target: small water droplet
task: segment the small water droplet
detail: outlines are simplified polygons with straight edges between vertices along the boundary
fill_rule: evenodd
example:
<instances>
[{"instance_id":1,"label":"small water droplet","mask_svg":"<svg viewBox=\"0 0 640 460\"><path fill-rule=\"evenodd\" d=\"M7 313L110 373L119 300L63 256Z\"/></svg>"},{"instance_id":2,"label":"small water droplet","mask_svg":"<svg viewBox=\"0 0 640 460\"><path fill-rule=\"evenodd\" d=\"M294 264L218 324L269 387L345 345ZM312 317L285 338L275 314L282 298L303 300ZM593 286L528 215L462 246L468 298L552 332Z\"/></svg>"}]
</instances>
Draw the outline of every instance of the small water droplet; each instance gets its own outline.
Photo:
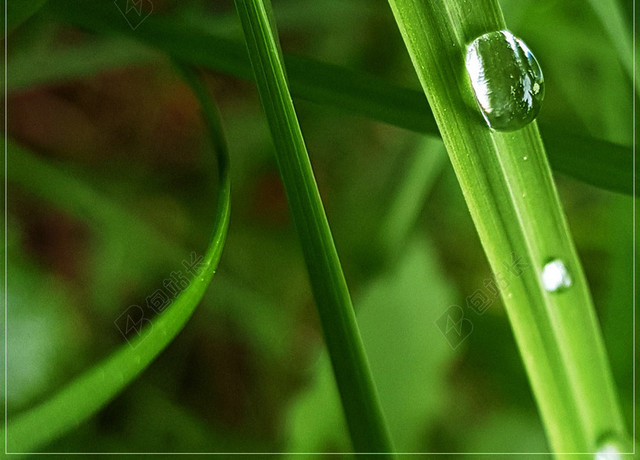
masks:
<instances>
[{"instance_id":1,"label":"small water droplet","mask_svg":"<svg viewBox=\"0 0 640 460\"><path fill-rule=\"evenodd\" d=\"M598 450L595 456L595 460L621 460L622 456L620 452L616 446L612 444L606 444Z\"/></svg>"},{"instance_id":2,"label":"small water droplet","mask_svg":"<svg viewBox=\"0 0 640 460\"><path fill-rule=\"evenodd\" d=\"M571 287L572 281L570 274L563 261L559 259L554 259L544 265L541 277L544 289L550 292L557 292Z\"/></svg>"},{"instance_id":3,"label":"small water droplet","mask_svg":"<svg viewBox=\"0 0 640 460\"><path fill-rule=\"evenodd\" d=\"M633 450L632 440L626 435L621 435L614 433L610 433L600 437L600 441L597 443L598 447L595 455L594 460L621 460L629 456L627 453Z\"/></svg>"},{"instance_id":4,"label":"small water droplet","mask_svg":"<svg viewBox=\"0 0 640 460\"><path fill-rule=\"evenodd\" d=\"M528 160L528 156L524 156L523 159L523 161L527 161Z\"/></svg>"},{"instance_id":5,"label":"small water droplet","mask_svg":"<svg viewBox=\"0 0 640 460\"><path fill-rule=\"evenodd\" d=\"M525 43L507 30L488 32L478 37L468 45L465 62L477 102L486 121L491 128L502 131L512 131L522 128L535 119L539 112L544 94L544 78L538 62Z\"/></svg>"}]
</instances>

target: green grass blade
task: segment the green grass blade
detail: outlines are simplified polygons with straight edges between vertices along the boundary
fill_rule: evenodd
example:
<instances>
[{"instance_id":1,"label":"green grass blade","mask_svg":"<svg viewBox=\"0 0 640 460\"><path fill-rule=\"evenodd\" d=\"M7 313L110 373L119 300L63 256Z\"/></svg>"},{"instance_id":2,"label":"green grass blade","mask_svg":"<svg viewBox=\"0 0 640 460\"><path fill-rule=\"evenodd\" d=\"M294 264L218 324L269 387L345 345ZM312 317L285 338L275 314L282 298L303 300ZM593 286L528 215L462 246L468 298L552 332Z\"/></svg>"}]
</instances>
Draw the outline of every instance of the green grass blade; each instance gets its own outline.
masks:
<instances>
[{"instance_id":1,"label":"green grass blade","mask_svg":"<svg viewBox=\"0 0 640 460\"><path fill-rule=\"evenodd\" d=\"M36 13L46 4L47 0L14 0L10 1L6 0L7 4L7 29L6 34L10 33Z\"/></svg>"},{"instance_id":2,"label":"green grass blade","mask_svg":"<svg viewBox=\"0 0 640 460\"><path fill-rule=\"evenodd\" d=\"M8 58L7 69L8 67L7 91L10 93L34 86L45 84L52 84L71 79L76 79L94 75L102 71L125 66L138 65L144 65L158 59L158 52L126 37L109 37L86 44L84 43L67 48L39 49L27 49L13 54ZM4 93L4 87L0 90Z\"/></svg>"},{"instance_id":3,"label":"green grass blade","mask_svg":"<svg viewBox=\"0 0 640 460\"><path fill-rule=\"evenodd\" d=\"M66 170L64 161L59 164L34 154L7 139L9 152L13 155L8 182L24 192L98 231L101 238L127 238L127 247L134 248L138 253L132 257L151 255L155 263L174 263L183 259L190 249L182 243L160 231L156 226L140 217L125 204L103 192L80 172L73 174ZM205 294L205 301L210 294L210 302L205 302L214 308L222 305L244 318L253 318L245 323L252 328L252 336L259 337L262 350L275 347L274 355L287 353L281 342L283 338L282 329L291 329L292 325L284 321L271 299L240 284L233 276L217 271L214 288ZM264 327L264 323L269 323L270 327ZM100 282L92 279L91 284ZM121 226L126 223L126 229Z\"/></svg>"},{"instance_id":4,"label":"green grass blade","mask_svg":"<svg viewBox=\"0 0 640 460\"><path fill-rule=\"evenodd\" d=\"M443 144L434 138L424 137L417 147L403 177L394 191L388 207L379 227L379 244L385 260L391 260L401 253L403 245L407 242L429 193L447 162L447 156Z\"/></svg>"},{"instance_id":5,"label":"green grass blade","mask_svg":"<svg viewBox=\"0 0 640 460\"><path fill-rule=\"evenodd\" d=\"M349 293L322 204L288 87L277 39L274 35L275 26L270 20L270 4L266 4L261 0L236 0L236 7L242 23L248 50L261 100L272 134L276 149L276 158L294 220L300 239L327 346L331 359L353 445L356 452L392 452L388 432L384 423L378 399L358 329Z\"/></svg>"},{"instance_id":6,"label":"green grass blade","mask_svg":"<svg viewBox=\"0 0 640 460\"><path fill-rule=\"evenodd\" d=\"M89 185L87 181L65 170L63 163L58 164L51 161L46 161L11 140L0 136L1 141L6 143L10 159L8 174L8 182L19 187L35 197L99 230L110 230L113 226L127 221L128 235L136 245L156 247L167 260L178 259L185 254L186 248L179 248L157 229L138 219L136 215L129 212L122 206Z\"/></svg>"},{"instance_id":7,"label":"green grass blade","mask_svg":"<svg viewBox=\"0 0 640 460\"><path fill-rule=\"evenodd\" d=\"M204 114L218 153L218 169L220 184L217 209L211 242L203 258L200 271L185 290L176 298L169 308L154 320L150 331L132 340L132 346L124 345L103 361L91 368L49 399L26 412L9 419L8 426L3 429L2 436L7 435L9 452L34 451L73 428L100 409L139 375L182 329L200 301L212 278L220 258L228 226L230 205L230 184L228 174L228 155L221 136L217 115L211 102L205 97L206 91L204 84L195 78L188 78L196 94L201 97ZM20 152L12 152L17 156L9 160L9 170L13 161L20 161Z\"/></svg>"},{"instance_id":8,"label":"green grass blade","mask_svg":"<svg viewBox=\"0 0 640 460\"><path fill-rule=\"evenodd\" d=\"M605 436L626 437L608 362L590 295L551 176L543 145L535 122L520 130L507 133L491 131L479 113L464 65L466 45L480 34L506 28L499 6L495 0L478 0L471 2L460 0L390 0L390 4L417 73L430 103L486 254L496 277L552 448L556 453L595 452ZM542 287L541 274L544 264L553 259L561 259L571 272L573 285L562 292L549 292Z\"/></svg>"},{"instance_id":9,"label":"green grass blade","mask_svg":"<svg viewBox=\"0 0 640 460\"><path fill-rule=\"evenodd\" d=\"M420 92L393 85L377 77L308 59L284 55L291 93L303 99L337 108L407 129L432 135L440 135L426 99ZM151 15L133 32L111 3L99 4L85 0L59 0L49 5L60 19L103 33L125 34L158 48L186 62L217 70L245 79L253 78L244 47L235 41L218 37L209 31L216 30L214 20L206 31L175 20ZM632 148L545 126L544 138L549 154L550 163L554 170L605 189L628 194L632 194Z\"/></svg>"},{"instance_id":10,"label":"green grass blade","mask_svg":"<svg viewBox=\"0 0 640 460\"><path fill-rule=\"evenodd\" d=\"M640 82L634 81L633 42L634 37L624 17L619 1L615 0L588 0L592 8L600 20L611 41L612 44L618 56L619 61L628 77L636 87L636 92L640 92Z\"/></svg>"}]
</instances>

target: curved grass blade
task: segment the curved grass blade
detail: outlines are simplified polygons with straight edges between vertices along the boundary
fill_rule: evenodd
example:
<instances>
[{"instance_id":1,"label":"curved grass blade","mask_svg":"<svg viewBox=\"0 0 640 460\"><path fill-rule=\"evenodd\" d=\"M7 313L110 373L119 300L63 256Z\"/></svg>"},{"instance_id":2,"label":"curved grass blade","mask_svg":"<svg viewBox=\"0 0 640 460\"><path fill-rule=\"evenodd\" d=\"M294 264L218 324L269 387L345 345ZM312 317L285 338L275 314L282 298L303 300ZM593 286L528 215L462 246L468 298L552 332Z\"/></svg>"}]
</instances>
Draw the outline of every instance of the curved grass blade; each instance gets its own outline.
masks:
<instances>
[{"instance_id":1,"label":"curved grass blade","mask_svg":"<svg viewBox=\"0 0 640 460\"><path fill-rule=\"evenodd\" d=\"M259 93L276 148L276 158L295 225L298 232L325 338L332 364L353 446L356 452L392 453L388 431L383 419L379 401L358 329L351 300L315 180L288 86L277 39L275 35L275 24L271 20L271 7L268 0L236 0L235 5L240 17Z\"/></svg>"},{"instance_id":2,"label":"curved grass blade","mask_svg":"<svg viewBox=\"0 0 640 460\"><path fill-rule=\"evenodd\" d=\"M306 100L349 111L356 114L414 131L436 136L440 135L427 100L421 92L396 86L374 76L304 58L285 55L284 59L292 94ZM150 16L133 32L112 4L100 4L87 0L57 0L48 6L60 19L102 33L126 34L192 64L227 73L243 79L253 79L246 51L241 43L216 36L209 31L217 29L214 20L206 31L174 19ZM544 126L544 138L552 167L557 171L604 189L627 194L633 194L632 148Z\"/></svg>"},{"instance_id":3,"label":"curved grass blade","mask_svg":"<svg viewBox=\"0 0 640 460\"><path fill-rule=\"evenodd\" d=\"M220 130L218 117L212 102L205 97L206 91L204 83L194 78L187 78L194 87L194 91L201 99L206 122L217 149L217 158L220 186L214 228L210 244L203 258L201 268L190 284L174 301L169 308L154 320L148 333L144 333L131 341L131 346L124 345L106 359L84 373L48 400L24 413L11 418L1 434L7 436L9 452L32 452L70 430L104 406L142 372L175 337L187 322L204 294L214 274L221 255L228 226L230 210L230 183L228 173L228 154Z\"/></svg>"},{"instance_id":4,"label":"curved grass blade","mask_svg":"<svg viewBox=\"0 0 640 460\"><path fill-rule=\"evenodd\" d=\"M596 453L604 437L613 436L622 441L627 437L599 327L584 274L575 250L550 172L541 138L535 121L520 130L505 133L491 130L477 110L471 83L464 67L466 45L482 34L507 28L496 0L430 0L389 0L392 9L417 73L430 103L486 254L496 277L495 288L500 290L539 408L551 446L556 453ZM551 260L561 262L568 268L572 281L562 292L545 287L542 277L543 270Z\"/></svg>"},{"instance_id":5,"label":"curved grass blade","mask_svg":"<svg viewBox=\"0 0 640 460\"><path fill-rule=\"evenodd\" d=\"M73 174L66 170L64 161L60 165L36 155L7 138L7 146L11 160L8 181L25 192L84 223L91 228L100 230L99 237L108 238L127 237L128 247L136 248L137 254L149 254L160 263L181 261L189 253L189 248L162 232L157 227L141 218L124 204L93 186L88 178L79 173ZM291 330L292 325L280 315L271 298L240 284L233 276L218 271L215 276L215 288L205 293L205 300L209 295L212 301L206 304L212 308L223 306L244 318L250 318L245 325L251 327L251 336L258 338L262 350L269 356L282 356L288 352L284 344L282 330ZM0 135L0 145L6 140Z\"/></svg>"}]
</instances>

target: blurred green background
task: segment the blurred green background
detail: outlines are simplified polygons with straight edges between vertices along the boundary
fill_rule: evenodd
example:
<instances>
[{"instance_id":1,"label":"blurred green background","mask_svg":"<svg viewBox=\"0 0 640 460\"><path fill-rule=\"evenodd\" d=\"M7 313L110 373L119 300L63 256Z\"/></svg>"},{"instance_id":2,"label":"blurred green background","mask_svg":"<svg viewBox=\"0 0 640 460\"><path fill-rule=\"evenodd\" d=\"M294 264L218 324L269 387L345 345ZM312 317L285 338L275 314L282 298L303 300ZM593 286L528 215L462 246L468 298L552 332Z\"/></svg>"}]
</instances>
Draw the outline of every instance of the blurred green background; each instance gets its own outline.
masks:
<instances>
[{"instance_id":1,"label":"blurred green background","mask_svg":"<svg viewBox=\"0 0 640 460\"><path fill-rule=\"evenodd\" d=\"M216 188L210 149L197 101L163 53L135 40L136 32L96 34L71 25L54 1L8 34L7 124L11 152L8 164L8 358L7 404L10 418L39 402L126 341L114 323L131 305L142 305L193 252L203 253L212 228ZM320 189L358 315L360 327L396 447L401 452L548 452L543 429L501 301L494 297L484 315L465 308L474 331L454 349L433 323L452 305L463 305L492 276L442 144L434 139L298 99L296 105ZM232 220L221 264L207 295L182 333L135 383L85 424L42 450L48 452L342 452L350 449L301 254L276 167L268 130L252 83L205 68L206 80L221 112L232 158ZM626 145L632 144L632 87L596 14L579 0L501 0L507 23L534 50L546 77L546 97L539 119L549 125ZM604 191L557 174L557 185L590 284L628 425L632 423L633 204L631 197ZM420 87L386 1L354 0L272 0L284 51L379 76L400 86ZM188 1L152 0L152 17L221 37L242 39L232 0ZM631 2L619 1L630 28Z\"/></svg>"}]
</instances>

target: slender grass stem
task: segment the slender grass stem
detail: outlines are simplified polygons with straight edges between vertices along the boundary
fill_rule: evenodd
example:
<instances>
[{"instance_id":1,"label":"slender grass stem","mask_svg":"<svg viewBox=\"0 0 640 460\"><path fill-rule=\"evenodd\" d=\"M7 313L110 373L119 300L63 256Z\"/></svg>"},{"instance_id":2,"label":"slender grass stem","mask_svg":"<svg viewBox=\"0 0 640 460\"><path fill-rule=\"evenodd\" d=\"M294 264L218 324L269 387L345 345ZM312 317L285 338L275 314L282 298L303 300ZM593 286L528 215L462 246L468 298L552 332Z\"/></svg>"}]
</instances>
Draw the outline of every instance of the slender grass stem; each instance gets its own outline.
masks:
<instances>
[{"instance_id":1,"label":"slender grass stem","mask_svg":"<svg viewBox=\"0 0 640 460\"><path fill-rule=\"evenodd\" d=\"M605 436L625 437L625 430L599 328L585 278L572 241L550 172L537 124L533 122L522 129L507 133L496 132L489 128L478 111L464 64L466 45L481 34L507 28L496 0L431 0L390 0L390 4L419 78L429 101L487 256L495 274L538 405L551 446L556 453L595 452ZM551 260L562 261L573 281L563 292L545 288L542 273Z\"/></svg>"},{"instance_id":2,"label":"slender grass stem","mask_svg":"<svg viewBox=\"0 0 640 460\"><path fill-rule=\"evenodd\" d=\"M591 6L600 20L605 29L618 56L621 66L636 89L636 93L640 92L640 80L634 79L633 44L634 37L626 22L619 3L617 0L589 0L588 2Z\"/></svg>"},{"instance_id":3,"label":"slender grass stem","mask_svg":"<svg viewBox=\"0 0 640 460\"><path fill-rule=\"evenodd\" d=\"M235 0L236 8L241 20L257 86L276 149L276 158L303 251L326 342L333 367L353 446L356 452L391 453L392 448L357 325L349 293L315 180L290 93L268 0Z\"/></svg>"},{"instance_id":4,"label":"slender grass stem","mask_svg":"<svg viewBox=\"0 0 640 460\"><path fill-rule=\"evenodd\" d=\"M402 252L402 245L406 243L420 212L424 206L428 194L442 171L447 159L446 151L442 143L434 138L424 137L417 146L404 176L400 181L384 217L379 225L379 243L386 260Z\"/></svg>"}]
</instances>

